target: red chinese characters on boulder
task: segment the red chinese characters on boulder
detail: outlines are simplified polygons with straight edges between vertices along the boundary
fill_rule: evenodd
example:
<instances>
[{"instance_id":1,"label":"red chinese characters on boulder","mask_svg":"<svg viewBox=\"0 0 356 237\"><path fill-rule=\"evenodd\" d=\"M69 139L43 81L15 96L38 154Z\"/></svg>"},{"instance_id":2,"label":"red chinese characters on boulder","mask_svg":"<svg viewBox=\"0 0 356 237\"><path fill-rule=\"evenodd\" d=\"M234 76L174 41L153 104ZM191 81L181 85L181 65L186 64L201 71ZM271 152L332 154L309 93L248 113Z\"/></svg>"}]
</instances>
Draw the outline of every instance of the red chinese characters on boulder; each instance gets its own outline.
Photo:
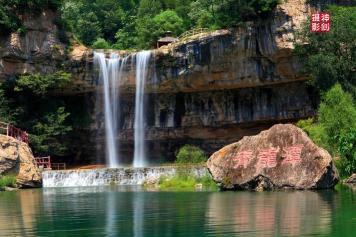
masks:
<instances>
[{"instance_id":1,"label":"red chinese characters on boulder","mask_svg":"<svg viewBox=\"0 0 356 237\"><path fill-rule=\"evenodd\" d=\"M257 157L258 160L257 165L257 169L262 168L267 168L265 167L271 168L276 167L277 163L276 159L277 157L277 153L279 152L279 148L271 148L267 149L260 151Z\"/></svg>"},{"instance_id":2,"label":"red chinese characters on boulder","mask_svg":"<svg viewBox=\"0 0 356 237\"><path fill-rule=\"evenodd\" d=\"M330 31L330 14L325 12L315 12L317 13L313 13L311 17L310 27L310 31L313 32L317 33L328 32Z\"/></svg>"},{"instance_id":3,"label":"red chinese characters on boulder","mask_svg":"<svg viewBox=\"0 0 356 237\"><path fill-rule=\"evenodd\" d=\"M300 162L301 160L301 154L303 147L303 145L293 145L295 146L288 147L284 149L285 154L285 158L282 162L282 166L284 164L291 164L293 165Z\"/></svg>"},{"instance_id":4,"label":"red chinese characters on boulder","mask_svg":"<svg viewBox=\"0 0 356 237\"><path fill-rule=\"evenodd\" d=\"M272 147L273 148L264 149L259 152L257 156L257 160L256 169L273 168L277 166L277 156L280 151L280 147L276 148ZM304 146L299 144L287 147L282 150L285 158L283 160L281 164L283 165L287 164L291 164L293 165L299 163L301 160L301 153ZM241 167L246 168L251 162L253 158L253 151L248 150L246 151L239 151L233 159L234 164L233 169L243 168Z\"/></svg>"},{"instance_id":5,"label":"red chinese characters on boulder","mask_svg":"<svg viewBox=\"0 0 356 237\"><path fill-rule=\"evenodd\" d=\"M235 166L234 164L234 169L236 169L240 167L247 168L247 167L251 161L252 160L252 156L253 152L249 150L245 151L242 151L238 152L236 156L234 158Z\"/></svg>"}]
</instances>

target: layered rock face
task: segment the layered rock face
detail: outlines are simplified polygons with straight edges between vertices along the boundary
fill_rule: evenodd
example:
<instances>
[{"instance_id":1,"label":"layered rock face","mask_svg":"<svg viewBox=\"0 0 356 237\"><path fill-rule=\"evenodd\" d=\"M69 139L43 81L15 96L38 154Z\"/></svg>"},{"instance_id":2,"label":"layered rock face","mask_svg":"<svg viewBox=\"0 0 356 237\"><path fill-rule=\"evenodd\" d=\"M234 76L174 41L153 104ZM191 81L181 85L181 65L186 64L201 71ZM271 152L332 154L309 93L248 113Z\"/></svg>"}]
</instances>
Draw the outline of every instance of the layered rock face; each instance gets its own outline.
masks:
<instances>
[{"instance_id":1,"label":"layered rock face","mask_svg":"<svg viewBox=\"0 0 356 237\"><path fill-rule=\"evenodd\" d=\"M318 101L306 87L304 83L308 78L300 72L299 62L292 54L296 31L300 28L314 6L305 0L291 0L280 3L269 20L249 22L239 28L199 34L153 51L153 55L150 62L149 75L145 90L147 94L146 117L147 149L152 160L163 159L173 159L177 149L184 144L194 144L203 148L206 152L210 153L246 135L254 135L276 123L291 122L313 115ZM90 148L97 146L101 160L104 160L104 119L101 84L98 80L98 74L93 65L93 51L83 46L74 45L71 51L66 54L65 47L56 36L58 29L52 22L56 15L51 12L45 12L40 17L24 16L24 22L29 31L23 36L16 33L1 41L0 60L0 79L23 73L36 72L48 73L58 70L65 70L71 72L73 76L72 84L62 91L56 92L63 95L98 94L89 102L91 107L98 106L91 116L95 122L89 127L96 138L92 144L86 140L76 142L90 152L83 154L87 158L96 154ZM124 71L125 75L118 85L121 97L120 107L121 117L117 122L120 132L117 138L120 142L122 157L130 163L133 152L133 134L135 83L134 57L130 56ZM128 55L128 52L117 52L121 55Z\"/></svg>"},{"instance_id":2,"label":"layered rock face","mask_svg":"<svg viewBox=\"0 0 356 237\"><path fill-rule=\"evenodd\" d=\"M280 4L272 17L264 22L250 22L239 28L199 34L153 51L153 56L150 63L149 78L146 84L147 99L146 112L146 127L149 156L154 160L161 158L172 159L176 150L184 144L196 144L209 153L246 135L254 135L278 122L290 122L313 115L318 101L303 83L307 78L300 71L299 62L292 54L296 31L307 17L311 7L304 1L293 0ZM119 138L122 156L130 160L133 151L133 137L135 73L133 69L135 64L134 57L129 57L127 65L124 69L125 75L119 85L121 92L121 116L118 126L120 130ZM104 131L103 118L96 125L97 131ZM100 106L96 118L102 118L103 112Z\"/></svg>"},{"instance_id":3,"label":"layered rock face","mask_svg":"<svg viewBox=\"0 0 356 237\"><path fill-rule=\"evenodd\" d=\"M65 58L64 49L65 51L65 45L61 43L57 36L58 31L57 27L53 23L56 17L55 13L51 11L45 11L40 14L35 16L28 14L24 14L22 17L22 22L27 31L27 32L23 34L16 32L6 37L0 38L0 77L1 79L18 74L37 72L46 73L56 71Z\"/></svg>"},{"instance_id":4,"label":"layered rock face","mask_svg":"<svg viewBox=\"0 0 356 237\"><path fill-rule=\"evenodd\" d=\"M207 165L215 181L219 183L225 189L240 189L257 190L289 188L298 189L324 189L333 187L339 179L330 154L325 150L316 146L302 130L290 124L279 124L255 136L248 136L236 143L231 144L214 153L208 160Z\"/></svg>"},{"instance_id":5,"label":"layered rock face","mask_svg":"<svg viewBox=\"0 0 356 237\"><path fill-rule=\"evenodd\" d=\"M35 163L33 155L31 150L27 144L19 141L11 137L3 135L0 135L0 175L8 175L6 174L16 175L17 179L17 186L22 188L31 187L41 187L42 178L39 169Z\"/></svg>"}]
</instances>

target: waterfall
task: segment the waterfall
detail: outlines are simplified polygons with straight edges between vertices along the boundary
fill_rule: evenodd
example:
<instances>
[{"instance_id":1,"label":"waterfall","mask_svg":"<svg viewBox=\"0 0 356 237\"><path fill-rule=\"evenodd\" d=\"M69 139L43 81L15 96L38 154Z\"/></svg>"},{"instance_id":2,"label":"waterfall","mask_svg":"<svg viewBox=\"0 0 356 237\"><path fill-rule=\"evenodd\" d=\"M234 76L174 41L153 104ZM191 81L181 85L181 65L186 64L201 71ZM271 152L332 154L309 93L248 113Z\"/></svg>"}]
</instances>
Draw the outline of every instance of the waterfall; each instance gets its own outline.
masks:
<instances>
[{"instance_id":1,"label":"waterfall","mask_svg":"<svg viewBox=\"0 0 356 237\"><path fill-rule=\"evenodd\" d=\"M128 57L121 59L117 54L112 53L109 59L106 59L105 54L100 52L94 52L94 61L100 71L99 79L102 84L103 103L105 122L106 159L107 165L111 168L119 167L123 165L120 161L118 150L119 145L117 139L119 130L117 125L120 117L119 104L120 102L119 87L120 82L123 76L123 69L126 64ZM145 94L144 90L146 81L148 76L148 66L151 53L150 51L142 51L135 54L136 66L135 70L136 74L135 112L134 125L134 150L133 167L142 167L147 165L145 150Z\"/></svg>"},{"instance_id":2,"label":"waterfall","mask_svg":"<svg viewBox=\"0 0 356 237\"><path fill-rule=\"evenodd\" d=\"M99 79L102 84L104 106L105 128L106 154L106 161L108 166L112 168L121 166L119 157L117 139L118 131L118 127L117 127L119 116L119 104L120 100L119 93L119 84L122 77L123 68L126 64L127 58L121 59L116 53L112 53L109 59L105 59L105 54L100 52L94 52L94 61L100 70Z\"/></svg>"},{"instance_id":3,"label":"waterfall","mask_svg":"<svg viewBox=\"0 0 356 237\"><path fill-rule=\"evenodd\" d=\"M145 84L147 77L148 65L151 53L150 51L143 51L136 54L136 82L135 105L135 109L134 132L134 156L133 167L143 167L147 165L145 149L145 107L144 109L145 103L145 99L144 90Z\"/></svg>"}]
</instances>

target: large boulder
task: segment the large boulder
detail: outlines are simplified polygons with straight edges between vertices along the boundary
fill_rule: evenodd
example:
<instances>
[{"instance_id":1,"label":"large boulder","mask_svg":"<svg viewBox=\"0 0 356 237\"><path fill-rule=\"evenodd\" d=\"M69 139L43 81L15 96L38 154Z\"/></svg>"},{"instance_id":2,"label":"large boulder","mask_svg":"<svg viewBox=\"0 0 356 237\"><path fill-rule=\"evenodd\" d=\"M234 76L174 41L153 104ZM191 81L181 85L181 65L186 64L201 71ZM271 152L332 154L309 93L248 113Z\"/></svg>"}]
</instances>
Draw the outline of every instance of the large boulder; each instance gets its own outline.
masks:
<instances>
[{"instance_id":1,"label":"large boulder","mask_svg":"<svg viewBox=\"0 0 356 237\"><path fill-rule=\"evenodd\" d=\"M337 172L330 155L327 151L315 145L307 135L299 128L291 124L280 124L272 126L269 130L263 131L255 136L247 136L237 142L224 147L212 155L209 159L207 163L208 168L216 182L220 184L223 189L233 189L264 190L289 188L296 189L321 189L332 188L339 180Z\"/></svg>"},{"instance_id":2,"label":"large boulder","mask_svg":"<svg viewBox=\"0 0 356 237\"><path fill-rule=\"evenodd\" d=\"M5 175L16 175L17 179L17 186L21 188L36 187L41 187L42 181L41 174L36 164L31 150L29 146L25 143L19 141L11 137L3 135L0 135L0 176Z\"/></svg>"}]
</instances>

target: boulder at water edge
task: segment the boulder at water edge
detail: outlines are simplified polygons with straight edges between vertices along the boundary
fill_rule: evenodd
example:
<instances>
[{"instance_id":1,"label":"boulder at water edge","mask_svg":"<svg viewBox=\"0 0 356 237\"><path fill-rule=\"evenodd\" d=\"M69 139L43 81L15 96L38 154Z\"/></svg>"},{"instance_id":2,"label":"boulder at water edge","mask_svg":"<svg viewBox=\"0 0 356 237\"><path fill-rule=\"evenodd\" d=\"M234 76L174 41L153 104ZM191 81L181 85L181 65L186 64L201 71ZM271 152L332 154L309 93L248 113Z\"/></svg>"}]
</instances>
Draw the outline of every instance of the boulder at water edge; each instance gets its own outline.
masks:
<instances>
[{"instance_id":1,"label":"boulder at water edge","mask_svg":"<svg viewBox=\"0 0 356 237\"><path fill-rule=\"evenodd\" d=\"M356 173L353 174L348 178L344 181L344 183L351 184L356 184Z\"/></svg>"},{"instance_id":2,"label":"boulder at water edge","mask_svg":"<svg viewBox=\"0 0 356 237\"><path fill-rule=\"evenodd\" d=\"M21 188L32 187L40 187L42 182L40 171L35 163L33 155L31 150L28 144L19 141L13 138L4 135L0 135L0 176L5 175L16 175L17 179L17 186Z\"/></svg>"},{"instance_id":3,"label":"boulder at water edge","mask_svg":"<svg viewBox=\"0 0 356 237\"><path fill-rule=\"evenodd\" d=\"M330 155L327 151L315 145L307 135L299 128L291 124L279 124L273 126L269 130L263 131L255 136L247 136L237 142L224 147L212 155L207 162L208 168L212 175L214 180L224 189L233 189L264 190L290 188L295 189L321 189L332 188L339 180L337 172Z\"/></svg>"}]
</instances>

